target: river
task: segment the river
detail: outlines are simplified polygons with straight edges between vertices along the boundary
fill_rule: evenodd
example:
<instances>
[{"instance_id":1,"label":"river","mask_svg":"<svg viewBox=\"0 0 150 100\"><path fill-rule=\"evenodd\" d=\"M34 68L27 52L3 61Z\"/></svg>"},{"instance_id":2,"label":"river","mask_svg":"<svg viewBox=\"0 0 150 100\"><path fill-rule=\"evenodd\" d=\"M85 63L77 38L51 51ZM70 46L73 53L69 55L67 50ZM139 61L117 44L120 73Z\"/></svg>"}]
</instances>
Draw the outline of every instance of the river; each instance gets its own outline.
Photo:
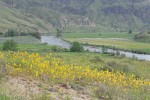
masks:
<instances>
[{"instance_id":1,"label":"river","mask_svg":"<svg viewBox=\"0 0 150 100\"><path fill-rule=\"evenodd\" d=\"M71 46L68 42L64 41L59 38L58 38L55 36L41 36L41 43L47 43L48 45L52 45L61 46L61 47L69 49ZM142 54L138 54L130 52L120 51L119 50L120 54L123 54L127 57L132 58L133 56L140 60L145 60L150 61L150 55ZM91 52L102 52L102 48L101 47L91 46L84 46L85 51L86 50L89 50ZM107 52L112 53L112 52L116 52L116 50L110 49L108 49Z\"/></svg>"}]
</instances>

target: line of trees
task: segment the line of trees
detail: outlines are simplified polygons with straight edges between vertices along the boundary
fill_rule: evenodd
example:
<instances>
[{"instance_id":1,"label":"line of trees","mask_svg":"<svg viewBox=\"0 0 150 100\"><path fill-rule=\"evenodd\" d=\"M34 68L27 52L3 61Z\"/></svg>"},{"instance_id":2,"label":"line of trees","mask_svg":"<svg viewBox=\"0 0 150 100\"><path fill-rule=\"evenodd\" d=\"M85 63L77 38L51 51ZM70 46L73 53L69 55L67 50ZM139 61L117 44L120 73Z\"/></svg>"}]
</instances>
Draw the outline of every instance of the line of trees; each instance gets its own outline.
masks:
<instances>
[{"instance_id":1,"label":"line of trees","mask_svg":"<svg viewBox=\"0 0 150 100\"><path fill-rule=\"evenodd\" d=\"M37 39L41 39L41 34L38 32L20 32L18 35L18 32L14 30L10 29L5 32L0 32L0 35L3 35L4 37L8 37L21 36L25 36L30 35L36 37Z\"/></svg>"}]
</instances>

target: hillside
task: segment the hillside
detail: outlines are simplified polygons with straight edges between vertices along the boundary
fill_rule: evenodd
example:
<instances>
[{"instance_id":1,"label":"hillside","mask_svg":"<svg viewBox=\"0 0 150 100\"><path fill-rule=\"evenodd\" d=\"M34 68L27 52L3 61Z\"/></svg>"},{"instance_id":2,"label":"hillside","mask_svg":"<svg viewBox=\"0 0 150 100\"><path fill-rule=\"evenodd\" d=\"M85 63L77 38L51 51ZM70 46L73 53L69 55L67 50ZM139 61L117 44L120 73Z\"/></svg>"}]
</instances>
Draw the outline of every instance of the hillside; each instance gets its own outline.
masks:
<instances>
[{"instance_id":1,"label":"hillside","mask_svg":"<svg viewBox=\"0 0 150 100\"><path fill-rule=\"evenodd\" d=\"M131 29L135 31L141 31L150 30L150 17L149 19L150 13L150 1L148 0L97 0L81 0L83 1L77 0L29 0L23 1L25 0L2 0L12 7L13 7L23 12L27 13L31 13L44 20L47 21L56 27L61 27L69 31L72 31L77 30L82 28L83 31L84 27L86 29L94 29L91 31L96 31L101 30L101 31L105 30L114 31L114 30L119 31L127 31Z\"/></svg>"},{"instance_id":2,"label":"hillside","mask_svg":"<svg viewBox=\"0 0 150 100\"><path fill-rule=\"evenodd\" d=\"M52 25L51 24L44 21L30 14L24 14L15 9L11 8L9 8L9 6L4 3L0 2L0 20L1 18L0 23L0 31L5 31L9 29L15 29L21 31L39 31L44 33L49 31L53 31Z\"/></svg>"}]
</instances>

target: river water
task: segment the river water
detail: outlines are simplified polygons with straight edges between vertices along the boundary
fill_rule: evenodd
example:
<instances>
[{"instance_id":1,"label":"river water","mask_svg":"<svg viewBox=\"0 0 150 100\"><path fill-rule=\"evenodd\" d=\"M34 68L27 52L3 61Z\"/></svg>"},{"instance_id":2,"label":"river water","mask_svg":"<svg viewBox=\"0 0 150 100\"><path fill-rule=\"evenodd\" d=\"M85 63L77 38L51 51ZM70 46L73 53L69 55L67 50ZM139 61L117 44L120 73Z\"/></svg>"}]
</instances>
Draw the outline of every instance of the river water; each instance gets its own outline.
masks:
<instances>
[{"instance_id":1,"label":"river water","mask_svg":"<svg viewBox=\"0 0 150 100\"><path fill-rule=\"evenodd\" d=\"M57 36L41 36L41 43L47 43L48 45L52 45L61 46L61 47L69 49L71 45L67 42L62 40L61 39L56 37ZM150 55L142 54L138 54L130 52L120 51L119 50L120 54L123 54L127 57L132 58L133 56L140 60L145 60L150 61ZM91 46L84 46L84 49L89 51L92 52L102 52L102 48L101 47ZM112 52L116 52L116 50L110 49L108 49L107 52L112 53Z\"/></svg>"}]
</instances>

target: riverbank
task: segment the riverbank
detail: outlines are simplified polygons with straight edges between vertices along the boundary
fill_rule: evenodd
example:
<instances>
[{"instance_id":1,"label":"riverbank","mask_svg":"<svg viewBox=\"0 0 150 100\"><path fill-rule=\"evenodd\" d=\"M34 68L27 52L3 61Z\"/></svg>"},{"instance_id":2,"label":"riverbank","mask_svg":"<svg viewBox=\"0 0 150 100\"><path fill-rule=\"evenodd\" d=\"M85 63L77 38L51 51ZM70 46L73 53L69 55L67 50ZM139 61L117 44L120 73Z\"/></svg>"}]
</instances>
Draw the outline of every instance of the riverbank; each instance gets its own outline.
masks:
<instances>
[{"instance_id":1,"label":"riverbank","mask_svg":"<svg viewBox=\"0 0 150 100\"><path fill-rule=\"evenodd\" d=\"M69 49L69 48L71 45L71 43L66 41L65 39L65 41L62 39L58 38L55 36L42 36L41 39L42 43L46 43L50 45L54 45L61 46L61 47ZM130 52L119 51L121 55L122 54L126 56L127 57L133 58L132 57L142 60L145 60L150 61L150 55L142 54L138 54ZM102 52L102 48L101 47L93 46L88 46L84 45L84 49L87 50L88 48L88 51L93 52L97 52L101 53ZM110 49L108 49L107 52L112 53L118 52L118 50Z\"/></svg>"},{"instance_id":2,"label":"riverbank","mask_svg":"<svg viewBox=\"0 0 150 100\"><path fill-rule=\"evenodd\" d=\"M120 40L116 39L118 40L110 39L111 40L107 39L94 39L96 38L90 39L80 38L76 39L72 38L61 38L67 42L71 42L69 43L76 41L77 41L84 45L93 46L100 47L104 47L108 49L119 50L127 52L130 52L138 54L150 54L150 45L147 43L142 43L134 42L126 40Z\"/></svg>"},{"instance_id":3,"label":"riverbank","mask_svg":"<svg viewBox=\"0 0 150 100\"><path fill-rule=\"evenodd\" d=\"M131 52L135 53L144 54L150 54L150 44L146 42L139 42L135 40L135 36L139 33L138 32L134 32L131 34L126 33L128 32L95 32L93 33L64 33L62 38L66 40L71 42L76 41L77 41L83 44L88 45L106 47L106 48L119 50Z\"/></svg>"}]
</instances>

